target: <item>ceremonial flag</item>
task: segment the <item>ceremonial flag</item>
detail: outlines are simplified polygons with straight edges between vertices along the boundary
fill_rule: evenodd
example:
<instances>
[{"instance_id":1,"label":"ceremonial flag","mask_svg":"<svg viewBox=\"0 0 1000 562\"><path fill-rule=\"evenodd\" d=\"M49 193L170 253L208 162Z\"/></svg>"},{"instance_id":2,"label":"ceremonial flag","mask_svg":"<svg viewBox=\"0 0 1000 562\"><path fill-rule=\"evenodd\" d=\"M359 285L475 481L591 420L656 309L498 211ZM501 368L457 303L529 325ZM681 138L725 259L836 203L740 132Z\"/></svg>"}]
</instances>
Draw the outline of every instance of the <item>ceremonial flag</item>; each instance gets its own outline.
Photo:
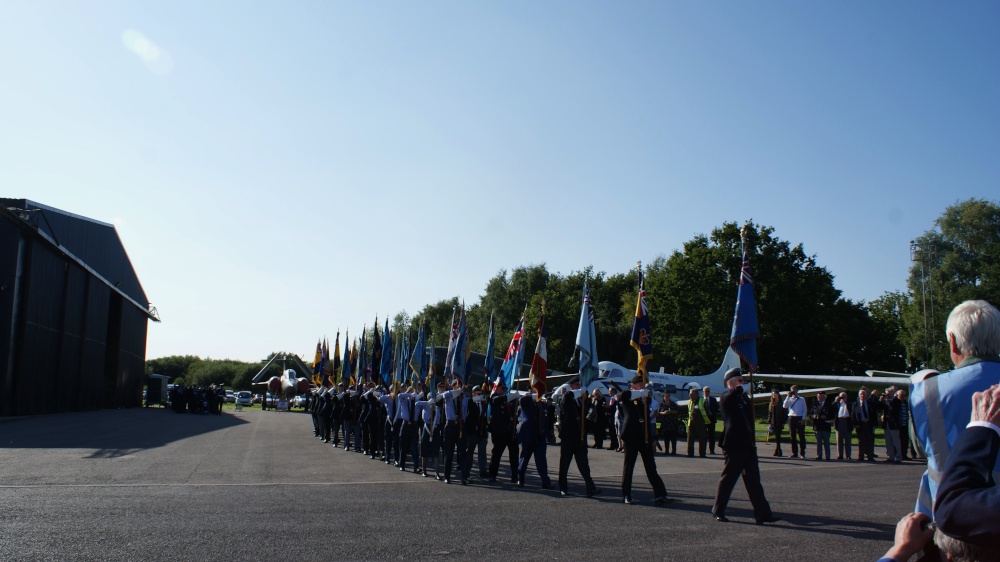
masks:
<instances>
[{"instance_id":1,"label":"ceremonial flag","mask_svg":"<svg viewBox=\"0 0 1000 562\"><path fill-rule=\"evenodd\" d=\"M453 358L454 350L458 334L458 325L456 322L457 307L453 307L453 313L450 328L449 337L445 360L444 371L444 375L447 381L451 376L451 363Z\"/></svg>"},{"instance_id":2,"label":"ceremonial flag","mask_svg":"<svg viewBox=\"0 0 1000 562\"><path fill-rule=\"evenodd\" d=\"M464 384L468 375L467 362L469 355L469 349L467 327L467 318L465 313L463 304L461 311L453 353L450 364L451 370L449 376L453 378L458 377Z\"/></svg>"},{"instance_id":3,"label":"ceremonial flag","mask_svg":"<svg viewBox=\"0 0 1000 562\"><path fill-rule=\"evenodd\" d=\"M389 387L393 373L392 372L392 342L390 332L388 325L388 319L386 316L385 323L385 327L382 335L381 352L381 365L380 370L383 384L387 387Z\"/></svg>"},{"instance_id":4,"label":"ceremonial flag","mask_svg":"<svg viewBox=\"0 0 1000 562\"><path fill-rule=\"evenodd\" d=\"M359 356L358 356L357 383L362 384L368 380L371 374L370 366L368 361L366 332L366 325L363 329L363 333L361 338Z\"/></svg>"},{"instance_id":5,"label":"ceremonial flag","mask_svg":"<svg viewBox=\"0 0 1000 562\"><path fill-rule=\"evenodd\" d=\"M577 366L579 370L581 388L588 389L591 383L599 377L599 370L596 343L595 320L594 312L587 281L585 280L583 291L583 298L574 352L571 358L570 367Z\"/></svg>"},{"instance_id":6,"label":"ceremonial flag","mask_svg":"<svg viewBox=\"0 0 1000 562\"><path fill-rule=\"evenodd\" d=\"M494 356L495 344L495 338L493 320L493 314L491 313L488 335L487 347L484 360L484 380L488 382L489 381L494 380L495 372L495 360Z\"/></svg>"},{"instance_id":7,"label":"ceremonial flag","mask_svg":"<svg viewBox=\"0 0 1000 562\"><path fill-rule=\"evenodd\" d=\"M644 386L648 381L648 374L646 368L647 362L652 356L651 334L641 264L639 270L639 293L631 337L630 345L638 351L638 362L637 373L642 377Z\"/></svg>"},{"instance_id":8,"label":"ceremonial flag","mask_svg":"<svg viewBox=\"0 0 1000 562\"><path fill-rule=\"evenodd\" d=\"M502 381L508 390L512 390L515 377L520 375L524 352L523 337L526 311L524 311L510 343L503 362L496 382L498 383Z\"/></svg>"},{"instance_id":9,"label":"ceremonial flag","mask_svg":"<svg viewBox=\"0 0 1000 562\"><path fill-rule=\"evenodd\" d=\"M435 356L434 339L432 334L431 339L430 348L427 365L427 375L425 384L427 388L428 396L434 396L436 388L435 381L436 374L434 364Z\"/></svg>"},{"instance_id":10,"label":"ceremonial flag","mask_svg":"<svg viewBox=\"0 0 1000 562\"><path fill-rule=\"evenodd\" d=\"M312 379L314 384L319 385L320 383L320 376L323 365L323 357L322 338L317 343L316 351L314 361L314 371Z\"/></svg>"},{"instance_id":11,"label":"ceremonial flag","mask_svg":"<svg viewBox=\"0 0 1000 562\"><path fill-rule=\"evenodd\" d=\"M427 364L426 359L426 333L425 324L421 322L418 332L418 336L414 346L408 363L411 374L411 379L418 382L424 379Z\"/></svg>"},{"instance_id":12,"label":"ceremonial flag","mask_svg":"<svg viewBox=\"0 0 1000 562\"><path fill-rule=\"evenodd\" d=\"M336 337L332 363L332 374L335 379L337 373L341 366L339 332L339 328ZM325 372L323 379L323 386L328 388L334 385L329 375ZM346 340L345 345L346 347Z\"/></svg>"},{"instance_id":13,"label":"ceremonial flag","mask_svg":"<svg viewBox=\"0 0 1000 562\"><path fill-rule=\"evenodd\" d=\"M529 376L530 386L535 389L539 399L546 389L547 361L547 354L546 331L543 311L539 318L538 333L539 334L534 356Z\"/></svg>"},{"instance_id":14,"label":"ceremonial flag","mask_svg":"<svg viewBox=\"0 0 1000 562\"><path fill-rule=\"evenodd\" d=\"M352 377L352 359L353 361L349 336L349 330L345 330L345 343L343 360L342 364L341 381L347 385Z\"/></svg>"},{"instance_id":15,"label":"ceremonial flag","mask_svg":"<svg viewBox=\"0 0 1000 562\"><path fill-rule=\"evenodd\" d=\"M751 272L749 255L746 247L745 228L741 231L742 247L742 264L731 336L730 346L739 357L747 363L751 375L757 371L756 341L759 337L753 282Z\"/></svg>"}]
</instances>

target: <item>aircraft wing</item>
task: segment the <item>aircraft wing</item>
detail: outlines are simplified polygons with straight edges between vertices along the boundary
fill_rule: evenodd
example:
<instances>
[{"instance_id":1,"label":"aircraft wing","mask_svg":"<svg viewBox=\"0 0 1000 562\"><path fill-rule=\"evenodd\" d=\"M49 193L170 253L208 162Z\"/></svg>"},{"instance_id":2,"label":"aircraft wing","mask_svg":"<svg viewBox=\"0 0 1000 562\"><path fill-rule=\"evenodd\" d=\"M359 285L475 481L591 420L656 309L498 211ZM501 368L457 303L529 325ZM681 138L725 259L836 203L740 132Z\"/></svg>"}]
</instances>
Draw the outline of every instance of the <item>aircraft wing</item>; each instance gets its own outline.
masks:
<instances>
[{"instance_id":1,"label":"aircraft wing","mask_svg":"<svg viewBox=\"0 0 1000 562\"><path fill-rule=\"evenodd\" d=\"M909 379L897 376L862 376L840 375L812 375L790 374L758 374L753 375L754 381L772 382L787 385L795 384L809 387L825 385L835 385L846 390L856 391L863 386L870 388L885 388L893 385L898 386L904 383L909 384ZM804 393L801 389L800 395Z\"/></svg>"}]
</instances>

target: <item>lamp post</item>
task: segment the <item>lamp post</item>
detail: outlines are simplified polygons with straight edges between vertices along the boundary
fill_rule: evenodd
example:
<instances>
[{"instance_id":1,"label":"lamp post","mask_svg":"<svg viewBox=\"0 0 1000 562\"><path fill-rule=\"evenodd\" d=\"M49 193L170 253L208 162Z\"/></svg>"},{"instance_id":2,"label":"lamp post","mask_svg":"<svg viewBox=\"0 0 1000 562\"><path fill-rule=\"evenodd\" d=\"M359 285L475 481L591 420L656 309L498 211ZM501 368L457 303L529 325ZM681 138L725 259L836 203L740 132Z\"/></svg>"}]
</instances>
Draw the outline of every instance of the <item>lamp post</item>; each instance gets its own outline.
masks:
<instances>
[{"instance_id":1,"label":"lamp post","mask_svg":"<svg viewBox=\"0 0 1000 562\"><path fill-rule=\"evenodd\" d=\"M925 262L929 260L933 263L934 251L934 247L932 243L926 242L920 242L916 240L910 240L910 253L911 261L920 263L920 276L925 345L925 364L930 364L930 340L928 322L928 303L929 301L930 319L930 328L934 327L934 316L932 286L928 287L928 283L927 274L925 270Z\"/></svg>"}]
</instances>

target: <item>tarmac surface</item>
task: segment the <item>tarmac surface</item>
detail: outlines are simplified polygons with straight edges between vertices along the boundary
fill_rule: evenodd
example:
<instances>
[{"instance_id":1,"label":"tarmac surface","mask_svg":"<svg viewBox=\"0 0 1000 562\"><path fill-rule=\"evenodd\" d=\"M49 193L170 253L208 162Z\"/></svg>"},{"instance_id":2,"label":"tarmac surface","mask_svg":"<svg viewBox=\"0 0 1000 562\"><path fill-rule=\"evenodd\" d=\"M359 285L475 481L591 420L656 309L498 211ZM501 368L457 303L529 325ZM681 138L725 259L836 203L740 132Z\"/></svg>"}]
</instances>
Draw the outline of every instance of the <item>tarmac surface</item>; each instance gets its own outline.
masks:
<instances>
[{"instance_id":1,"label":"tarmac surface","mask_svg":"<svg viewBox=\"0 0 1000 562\"><path fill-rule=\"evenodd\" d=\"M620 490L623 455L607 450L589 449L592 473L602 494L588 500L575 465L570 468L570 496L562 499L557 493L558 444L547 449L553 489L543 490L532 468L525 488L511 486L505 461L497 484L478 479L469 486L441 483L317 441L308 413L249 410L200 417L157 408L116 410L0 420L0 560L222 560L519 559L576 560L615 559L652 560L795 560L806 559L877 560L891 545L897 520L911 511L923 465L761 458L762 482L774 512L782 522L757 527L742 483L737 484L728 512L730 523L717 523L709 517L723 456L700 458L656 455L657 466L674 504L656 508L640 461L635 473L633 495L641 504L623 505ZM759 445L760 454L770 454L771 446Z\"/></svg>"}]
</instances>

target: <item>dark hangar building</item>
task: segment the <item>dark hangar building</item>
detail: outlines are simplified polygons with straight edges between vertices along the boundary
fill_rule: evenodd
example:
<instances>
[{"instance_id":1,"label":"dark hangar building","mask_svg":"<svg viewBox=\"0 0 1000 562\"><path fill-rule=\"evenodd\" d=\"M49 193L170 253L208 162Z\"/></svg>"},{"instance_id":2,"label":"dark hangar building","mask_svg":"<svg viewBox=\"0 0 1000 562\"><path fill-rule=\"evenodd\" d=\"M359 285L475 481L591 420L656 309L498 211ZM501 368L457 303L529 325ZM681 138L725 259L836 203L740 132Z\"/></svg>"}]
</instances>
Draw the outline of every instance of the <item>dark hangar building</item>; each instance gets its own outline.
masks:
<instances>
[{"instance_id":1,"label":"dark hangar building","mask_svg":"<svg viewBox=\"0 0 1000 562\"><path fill-rule=\"evenodd\" d=\"M155 308L151 307L114 226L24 199L0 199L0 417L140 406L145 378L145 354L148 320L159 321Z\"/></svg>"}]
</instances>

